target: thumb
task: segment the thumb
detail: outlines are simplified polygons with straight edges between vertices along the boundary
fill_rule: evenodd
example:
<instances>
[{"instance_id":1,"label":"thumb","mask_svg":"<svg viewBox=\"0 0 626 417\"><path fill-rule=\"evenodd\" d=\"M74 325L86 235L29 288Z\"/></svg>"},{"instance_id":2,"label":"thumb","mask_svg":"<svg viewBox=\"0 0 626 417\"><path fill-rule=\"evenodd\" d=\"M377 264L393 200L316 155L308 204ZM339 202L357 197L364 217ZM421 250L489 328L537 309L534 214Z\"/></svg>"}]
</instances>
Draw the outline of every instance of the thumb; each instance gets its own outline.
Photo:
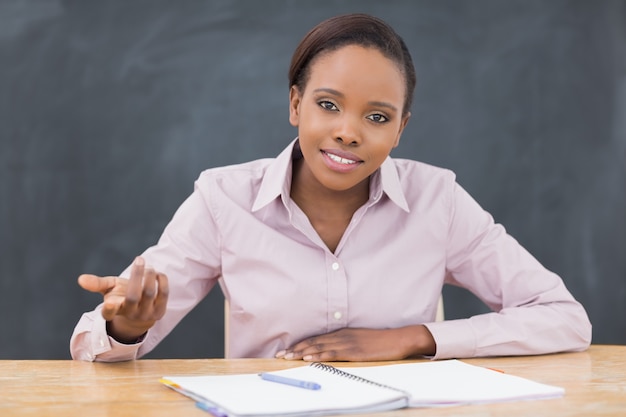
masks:
<instances>
[{"instance_id":1,"label":"thumb","mask_svg":"<svg viewBox=\"0 0 626 417\"><path fill-rule=\"evenodd\" d=\"M110 276L104 277L100 277L95 275L89 274L81 274L78 279L78 284L84 289L91 292L95 292L105 294L115 287L116 283L116 277Z\"/></svg>"}]
</instances>

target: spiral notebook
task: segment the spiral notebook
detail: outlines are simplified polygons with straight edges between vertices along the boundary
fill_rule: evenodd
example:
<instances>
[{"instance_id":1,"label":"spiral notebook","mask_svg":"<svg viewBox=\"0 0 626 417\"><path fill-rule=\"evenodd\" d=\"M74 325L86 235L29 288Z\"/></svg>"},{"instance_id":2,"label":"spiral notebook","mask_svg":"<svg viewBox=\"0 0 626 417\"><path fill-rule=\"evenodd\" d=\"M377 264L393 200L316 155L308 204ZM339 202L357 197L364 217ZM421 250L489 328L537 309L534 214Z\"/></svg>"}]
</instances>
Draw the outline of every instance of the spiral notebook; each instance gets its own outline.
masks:
<instances>
[{"instance_id":1,"label":"spiral notebook","mask_svg":"<svg viewBox=\"0 0 626 417\"><path fill-rule=\"evenodd\" d=\"M273 372L269 374L320 384L321 389L306 389L265 380L257 374L187 376L164 376L161 380L165 385L191 398L204 408L209 408L215 415L248 417L261 416L314 416L349 413L368 413L410 407L430 407L523 400L555 398L564 395L564 390L559 387L548 385L455 360L416 362L364 367L337 367L320 363Z\"/></svg>"}]
</instances>

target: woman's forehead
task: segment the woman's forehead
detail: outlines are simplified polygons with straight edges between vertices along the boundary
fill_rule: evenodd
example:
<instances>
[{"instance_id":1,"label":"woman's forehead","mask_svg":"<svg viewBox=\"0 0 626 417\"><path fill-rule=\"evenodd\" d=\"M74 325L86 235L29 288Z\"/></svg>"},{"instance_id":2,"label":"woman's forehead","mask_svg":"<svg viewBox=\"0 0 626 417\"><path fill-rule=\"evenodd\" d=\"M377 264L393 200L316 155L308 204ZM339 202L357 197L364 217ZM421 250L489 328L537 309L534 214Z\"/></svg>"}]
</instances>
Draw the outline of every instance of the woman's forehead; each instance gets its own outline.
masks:
<instances>
[{"instance_id":1,"label":"woman's forehead","mask_svg":"<svg viewBox=\"0 0 626 417\"><path fill-rule=\"evenodd\" d=\"M307 88L330 88L340 91L345 88L368 88L376 90L385 91L389 99L397 99L402 104L406 93L405 79L400 66L394 61L388 58L377 49L353 45L348 45L319 55L310 63Z\"/></svg>"}]
</instances>

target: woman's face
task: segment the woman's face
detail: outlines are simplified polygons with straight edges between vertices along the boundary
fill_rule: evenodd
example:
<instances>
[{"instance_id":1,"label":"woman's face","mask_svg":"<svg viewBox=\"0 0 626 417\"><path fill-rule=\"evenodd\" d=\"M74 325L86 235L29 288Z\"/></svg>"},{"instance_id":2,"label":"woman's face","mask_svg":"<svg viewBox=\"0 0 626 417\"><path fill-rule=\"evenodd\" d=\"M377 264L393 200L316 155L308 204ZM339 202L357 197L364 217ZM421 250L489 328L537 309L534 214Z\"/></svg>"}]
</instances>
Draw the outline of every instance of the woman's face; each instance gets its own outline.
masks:
<instances>
[{"instance_id":1,"label":"woman's face","mask_svg":"<svg viewBox=\"0 0 626 417\"><path fill-rule=\"evenodd\" d=\"M318 182L328 189L336 191L344 191L363 183L383 162L398 142L409 117L402 114L406 90L404 77L397 64L375 49L352 45L347 45L335 51L324 53L313 60L309 69L309 78L303 92L292 86L290 93L290 123L298 128L300 145L304 158L303 170L311 174L310 179Z\"/></svg>"}]
</instances>

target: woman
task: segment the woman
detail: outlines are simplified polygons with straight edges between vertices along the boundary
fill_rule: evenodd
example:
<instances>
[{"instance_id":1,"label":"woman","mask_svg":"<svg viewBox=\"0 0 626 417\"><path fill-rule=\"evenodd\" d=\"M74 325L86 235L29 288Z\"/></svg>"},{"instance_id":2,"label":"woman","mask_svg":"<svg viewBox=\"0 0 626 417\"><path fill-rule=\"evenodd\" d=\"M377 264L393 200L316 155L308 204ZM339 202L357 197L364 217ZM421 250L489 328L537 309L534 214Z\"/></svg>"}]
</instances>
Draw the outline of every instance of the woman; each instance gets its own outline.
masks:
<instances>
[{"instance_id":1,"label":"woman","mask_svg":"<svg viewBox=\"0 0 626 417\"><path fill-rule=\"evenodd\" d=\"M584 309L566 289L561 279L541 266L456 183L453 172L414 161L389 158L408 121L415 82L414 66L403 40L384 22L371 16L356 14L330 18L313 28L295 49L290 68L289 121L298 128L298 136L277 158L206 170L199 176L193 194L182 204L157 244L146 251L119 277L80 276L79 284L87 290L104 294L103 304L81 318L71 339L71 353L75 359L109 361L135 359L151 350L219 282L230 304L230 357L272 357L313 361L354 360L392 360L421 355L441 358L498 355L522 355L587 349L592 329ZM462 320L433 322L443 283L465 287L485 302L494 312Z\"/></svg>"}]
</instances>

